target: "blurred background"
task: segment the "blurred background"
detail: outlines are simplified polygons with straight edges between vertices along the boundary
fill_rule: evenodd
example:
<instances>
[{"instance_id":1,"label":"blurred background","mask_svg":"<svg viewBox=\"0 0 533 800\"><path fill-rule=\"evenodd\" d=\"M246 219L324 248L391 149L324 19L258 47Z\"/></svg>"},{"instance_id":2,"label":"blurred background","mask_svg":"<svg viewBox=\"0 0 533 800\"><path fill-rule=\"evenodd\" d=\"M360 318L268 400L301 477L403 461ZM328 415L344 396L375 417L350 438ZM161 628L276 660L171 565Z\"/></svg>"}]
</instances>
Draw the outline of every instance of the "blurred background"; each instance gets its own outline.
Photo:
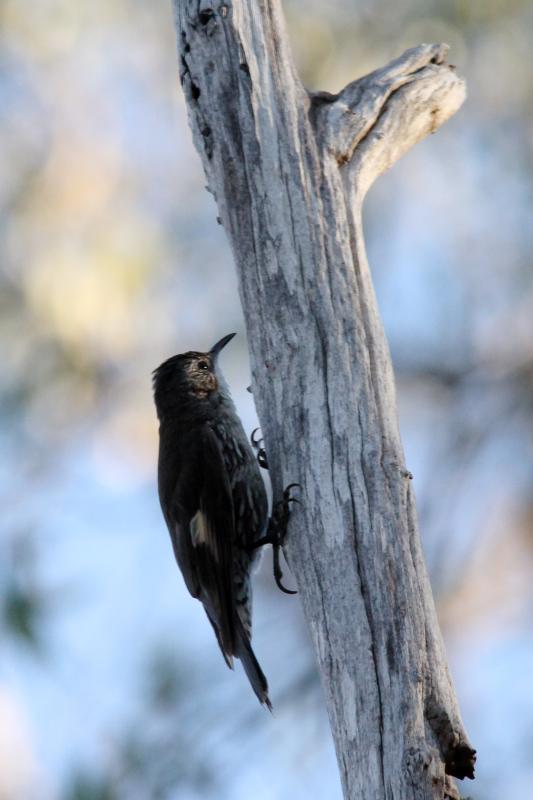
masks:
<instances>
[{"instance_id":1,"label":"blurred background","mask_svg":"<svg viewBox=\"0 0 533 800\"><path fill-rule=\"evenodd\" d=\"M271 684L274 718L259 708L240 669L227 671L199 604L188 596L174 562L155 491L157 429L151 394L150 371L175 351L207 348L230 330L240 333L222 360L247 429L254 428L245 336L231 255L191 141L178 80L171 4L135 0L1 0L0 5L0 297L1 383L0 658L0 800L340 799L339 781L318 679L297 599L282 596L274 587L267 555L255 584L255 648ZM373 187L366 206L367 246L396 370L402 432L418 498L424 543L452 670L467 730L478 752L477 780L462 787L462 793L478 800L525 800L533 784L533 393L533 74L530 69L533 3L519 0L360 0L287 0L285 6L295 57L307 86L332 91L420 42L448 41L451 60L468 80L469 100L439 133L421 143Z\"/></svg>"}]
</instances>

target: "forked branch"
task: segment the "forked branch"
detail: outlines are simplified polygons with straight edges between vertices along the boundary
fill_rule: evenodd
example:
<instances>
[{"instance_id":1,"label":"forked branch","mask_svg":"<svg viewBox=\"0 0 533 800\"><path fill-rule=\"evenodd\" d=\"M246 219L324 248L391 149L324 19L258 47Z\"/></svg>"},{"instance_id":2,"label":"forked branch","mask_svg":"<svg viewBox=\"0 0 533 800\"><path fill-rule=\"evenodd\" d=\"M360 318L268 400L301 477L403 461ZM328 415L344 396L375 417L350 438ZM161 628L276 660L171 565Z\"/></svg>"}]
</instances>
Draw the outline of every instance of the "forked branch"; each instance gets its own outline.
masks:
<instances>
[{"instance_id":1,"label":"forked branch","mask_svg":"<svg viewBox=\"0 0 533 800\"><path fill-rule=\"evenodd\" d=\"M315 96L319 107L315 116L318 133L325 147L335 158L340 165L351 162L353 173L351 179L357 183L359 193L364 194L376 177L388 168L418 141L429 133L433 133L457 111L467 95L465 83L455 72L455 67L444 63L449 47L444 44L424 44L408 50L384 67L350 83L336 96L319 93Z\"/></svg>"}]
</instances>

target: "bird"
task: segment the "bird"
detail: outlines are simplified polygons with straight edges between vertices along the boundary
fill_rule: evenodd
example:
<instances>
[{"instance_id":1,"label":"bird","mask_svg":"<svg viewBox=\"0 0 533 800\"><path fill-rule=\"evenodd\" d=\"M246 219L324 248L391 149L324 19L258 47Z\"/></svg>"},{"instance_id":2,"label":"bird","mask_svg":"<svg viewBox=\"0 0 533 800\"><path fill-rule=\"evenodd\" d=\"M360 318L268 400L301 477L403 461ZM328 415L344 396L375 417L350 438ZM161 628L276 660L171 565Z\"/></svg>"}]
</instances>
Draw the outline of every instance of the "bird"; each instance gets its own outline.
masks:
<instances>
[{"instance_id":1,"label":"bird","mask_svg":"<svg viewBox=\"0 0 533 800\"><path fill-rule=\"evenodd\" d=\"M248 440L218 364L218 356L236 334L232 333L221 338L208 352L189 351L167 359L153 373L154 398L159 425L158 489L161 507L170 535L175 557L189 592L202 603L227 665L232 669L234 657L240 660L253 690L261 703L272 711L267 680L251 647L252 609L251 572L262 544L273 541L269 531L268 499L256 457Z\"/></svg>"}]
</instances>

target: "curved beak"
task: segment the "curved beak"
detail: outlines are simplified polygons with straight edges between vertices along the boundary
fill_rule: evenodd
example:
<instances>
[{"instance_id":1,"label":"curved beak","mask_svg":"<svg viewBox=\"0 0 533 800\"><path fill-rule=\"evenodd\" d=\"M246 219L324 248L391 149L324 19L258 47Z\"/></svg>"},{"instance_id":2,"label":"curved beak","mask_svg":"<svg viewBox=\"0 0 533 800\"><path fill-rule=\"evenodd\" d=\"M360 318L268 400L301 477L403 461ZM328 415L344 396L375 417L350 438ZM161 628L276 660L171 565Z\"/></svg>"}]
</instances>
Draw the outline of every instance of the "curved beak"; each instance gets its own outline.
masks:
<instances>
[{"instance_id":1,"label":"curved beak","mask_svg":"<svg viewBox=\"0 0 533 800\"><path fill-rule=\"evenodd\" d=\"M234 337L237 333L232 333L227 335L221 339L213 346L209 352L213 359L216 360L220 352Z\"/></svg>"}]
</instances>

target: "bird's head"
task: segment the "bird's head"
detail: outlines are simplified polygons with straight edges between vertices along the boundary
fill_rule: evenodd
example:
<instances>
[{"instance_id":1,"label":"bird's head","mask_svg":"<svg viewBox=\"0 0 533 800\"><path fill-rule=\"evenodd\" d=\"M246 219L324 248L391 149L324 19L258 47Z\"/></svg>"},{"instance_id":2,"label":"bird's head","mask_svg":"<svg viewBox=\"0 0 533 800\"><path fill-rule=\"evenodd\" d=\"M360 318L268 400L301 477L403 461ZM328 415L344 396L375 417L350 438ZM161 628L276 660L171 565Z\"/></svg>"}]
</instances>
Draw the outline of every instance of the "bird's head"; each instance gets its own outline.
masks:
<instances>
[{"instance_id":1,"label":"bird's head","mask_svg":"<svg viewBox=\"0 0 533 800\"><path fill-rule=\"evenodd\" d=\"M201 352L191 351L173 356L161 364L153 373L154 398L158 412L175 408L185 401L190 400L206 400L219 389L219 379L216 374L217 359L220 352L236 334L232 333L219 340L208 352Z\"/></svg>"}]
</instances>

